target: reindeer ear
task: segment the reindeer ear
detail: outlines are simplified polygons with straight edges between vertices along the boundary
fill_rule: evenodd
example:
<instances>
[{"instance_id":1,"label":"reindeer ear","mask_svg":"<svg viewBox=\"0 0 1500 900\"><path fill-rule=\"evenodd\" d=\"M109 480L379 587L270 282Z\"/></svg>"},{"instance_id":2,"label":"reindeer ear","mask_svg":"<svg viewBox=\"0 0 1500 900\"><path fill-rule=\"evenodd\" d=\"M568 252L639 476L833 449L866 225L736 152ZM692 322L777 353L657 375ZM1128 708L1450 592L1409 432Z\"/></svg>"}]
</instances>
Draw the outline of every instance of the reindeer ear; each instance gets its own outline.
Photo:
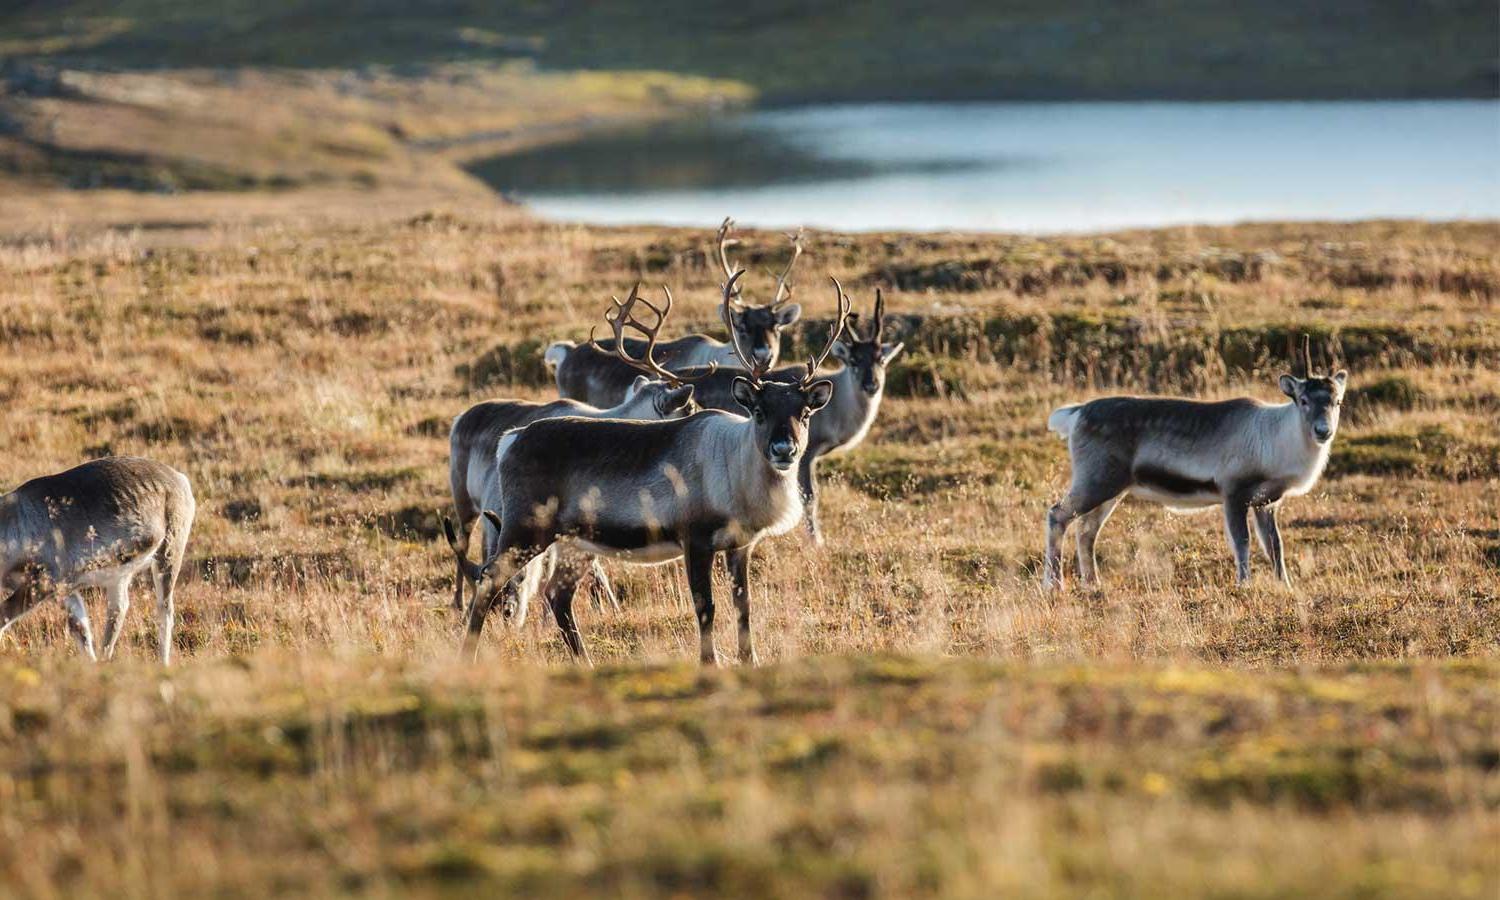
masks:
<instances>
[{"instance_id":1,"label":"reindeer ear","mask_svg":"<svg viewBox=\"0 0 1500 900\"><path fill-rule=\"evenodd\" d=\"M889 365L901 352L904 348L904 342L899 342L894 344L882 344L881 349L881 360L882 364Z\"/></svg>"},{"instance_id":2,"label":"reindeer ear","mask_svg":"<svg viewBox=\"0 0 1500 900\"><path fill-rule=\"evenodd\" d=\"M635 397L651 380L647 375L642 374L636 376L632 383L626 391L625 398L627 401Z\"/></svg>"},{"instance_id":3,"label":"reindeer ear","mask_svg":"<svg viewBox=\"0 0 1500 900\"><path fill-rule=\"evenodd\" d=\"M836 359L847 364L851 362L851 354L847 345L842 341L835 341L829 354Z\"/></svg>"},{"instance_id":4,"label":"reindeer ear","mask_svg":"<svg viewBox=\"0 0 1500 900\"><path fill-rule=\"evenodd\" d=\"M1298 392L1300 385L1300 380L1291 375L1287 374L1283 374L1279 380L1279 386L1283 393L1294 399L1298 396Z\"/></svg>"},{"instance_id":5,"label":"reindeer ear","mask_svg":"<svg viewBox=\"0 0 1500 900\"><path fill-rule=\"evenodd\" d=\"M1347 370L1339 369L1332 377L1339 390L1342 392L1345 388L1348 376Z\"/></svg>"},{"instance_id":6,"label":"reindeer ear","mask_svg":"<svg viewBox=\"0 0 1500 900\"><path fill-rule=\"evenodd\" d=\"M778 325L784 327L791 325L800 317L801 309L800 304L793 303L785 305L775 311L775 318Z\"/></svg>"},{"instance_id":7,"label":"reindeer ear","mask_svg":"<svg viewBox=\"0 0 1500 900\"><path fill-rule=\"evenodd\" d=\"M744 377L737 377L732 381L731 392L734 400L748 412L754 412L758 402L758 392L752 383Z\"/></svg>"},{"instance_id":8,"label":"reindeer ear","mask_svg":"<svg viewBox=\"0 0 1500 900\"><path fill-rule=\"evenodd\" d=\"M503 530L503 524L499 515L492 510L487 509L481 513L497 531Z\"/></svg>"},{"instance_id":9,"label":"reindeer ear","mask_svg":"<svg viewBox=\"0 0 1500 900\"><path fill-rule=\"evenodd\" d=\"M671 412L688 407L692 402L694 391L693 385L686 385L667 391L663 398L663 407L666 412Z\"/></svg>"},{"instance_id":10,"label":"reindeer ear","mask_svg":"<svg viewBox=\"0 0 1500 900\"><path fill-rule=\"evenodd\" d=\"M813 383L808 390L808 408L814 411L821 409L829 403L832 397L834 387L832 381L824 379Z\"/></svg>"}]
</instances>

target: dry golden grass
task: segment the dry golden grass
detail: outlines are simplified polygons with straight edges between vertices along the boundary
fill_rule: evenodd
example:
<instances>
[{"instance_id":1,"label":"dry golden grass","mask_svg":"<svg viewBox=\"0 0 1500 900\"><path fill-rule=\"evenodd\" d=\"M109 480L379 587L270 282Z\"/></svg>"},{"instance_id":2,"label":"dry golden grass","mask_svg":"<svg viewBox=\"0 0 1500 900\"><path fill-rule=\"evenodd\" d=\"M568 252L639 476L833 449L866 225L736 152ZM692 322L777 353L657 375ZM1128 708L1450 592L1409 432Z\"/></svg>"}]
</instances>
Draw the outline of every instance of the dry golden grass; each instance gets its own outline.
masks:
<instances>
[{"instance_id":1,"label":"dry golden grass","mask_svg":"<svg viewBox=\"0 0 1500 900\"><path fill-rule=\"evenodd\" d=\"M477 669L457 664L447 553L436 533L446 498L446 423L481 396L547 396L537 354L544 338L582 335L608 297L639 277L671 283L686 327L710 325L715 292L704 232L569 227L469 209L367 224L235 225L170 235L56 225L0 246L1 485L108 452L149 454L191 474L200 506L180 601L179 665L165 675L149 664L155 629L136 606L117 662L94 670L75 659L57 608L16 625L0 650L0 878L18 894L399 891L494 887L569 892L987 896L1010 887L1029 894L1494 894L1500 789L1496 675L1500 615L1499 230L1493 223L1254 226L1075 237L816 235L799 297L811 317L827 314L822 274L838 274L865 306L879 283L908 331L909 356L869 441L825 476L826 550L790 535L767 543L755 566L754 628L765 672L699 675L690 665L697 634L679 569L614 569L624 612L580 611L599 673L571 668L548 620L488 633ZM1355 392L1325 481L1285 510L1292 591L1265 579L1235 589L1218 521L1127 503L1100 540L1104 591L1043 595L1038 578L1043 512L1066 482L1066 452L1043 428L1056 403L1121 389L1274 397L1280 355L1304 328L1349 362Z\"/></svg>"}]
</instances>

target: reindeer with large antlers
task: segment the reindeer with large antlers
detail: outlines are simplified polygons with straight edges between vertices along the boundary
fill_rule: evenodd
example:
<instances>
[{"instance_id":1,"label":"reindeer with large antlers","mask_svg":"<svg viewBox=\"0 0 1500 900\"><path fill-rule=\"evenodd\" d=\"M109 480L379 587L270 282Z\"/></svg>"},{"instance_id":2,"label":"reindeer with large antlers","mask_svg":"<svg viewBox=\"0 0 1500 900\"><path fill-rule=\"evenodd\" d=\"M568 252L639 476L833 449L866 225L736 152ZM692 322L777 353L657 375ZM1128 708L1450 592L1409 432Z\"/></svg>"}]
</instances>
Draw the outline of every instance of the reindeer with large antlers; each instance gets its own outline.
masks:
<instances>
[{"instance_id":1,"label":"reindeer with large antlers","mask_svg":"<svg viewBox=\"0 0 1500 900\"><path fill-rule=\"evenodd\" d=\"M798 477L804 500L804 521L815 542L823 541L818 515L817 463L825 456L848 452L862 443L876 419L883 397L887 368L903 349L904 344L884 342L884 297L877 289L872 319L862 334L855 314L850 314L844 336L832 344L830 356L843 364L825 375L835 385L831 401L814 416L810 424L806 447L798 466ZM679 370L677 374L693 380L695 403L702 408L738 412L742 408L733 393L733 381L743 373L737 368L702 367ZM638 368L612 355L608 360L601 360L595 372L595 384L610 391L624 391L639 376ZM807 377L804 364L779 367L761 376L766 382L797 383Z\"/></svg>"},{"instance_id":2,"label":"reindeer with large antlers","mask_svg":"<svg viewBox=\"0 0 1500 900\"><path fill-rule=\"evenodd\" d=\"M742 366L741 351L753 362L768 369L776 365L780 354L781 332L800 318L801 306L792 302L791 274L803 251L801 232L790 235L791 251L786 265L778 277L771 302L762 306L744 303L737 287L722 319L733 340L721 341L703 334L692 334L654 346L663 367L673 372L716 365ZM600 406L613 406L623 399L619 382L608 375L615 363L613 340L600 343L559 341L548 346L543 358L555 376L561 396ZM732 235L733 221L726 218L716 234L716 254L727 281L735 272L729 249L739 243ZM642 349L639 337L623 338L631 355L639 359Z\"/></svg>"},{"instance_id":3,"label":"reindeer with large antlers","mask_svg":"<svg viewBox=\"0 0 1500 900\"><path fill-rule=\"evenodd\" d=\"M546 403L512 400L491 400L474 405L455 419L450 430L450 484L458 527L444 519L444 530L455 557L457 572L453 603L455 610L462 609L465 583L475 584L480 576L480 566L468 559L469 534L484 510L498 510L502 499L495 450L504 432L544 419L565 416L651 420L678 418L694 413L693 386L654 364L643 375L631 367L633 377L621 387L622 402L606 409L567 399ZM500 530L487 524L484 533L484 558L491 557ZM614 600L604 573L595 563L592 567L601 596ZM634 304L640 285L636 284L627 303ZM524 621L525 607L512 610ZM623 304L614 299L617 308Z\"/></svg>"},{"instance_id":4,"label":"reindeer with large antlers","mask_svg":"<svg viewBox=\"0 0 1500 900\"><path fill-rule=\"evenodd\" d=\"M672 421L636 422L568 417L541 421L502 437L497 453L503 495L498 546L469 611L464 653L474 655L486 617L512 575L559 544L567 551L558 557L566 562L589 555L609 556L643 564L658 564L684 557L699 628L701 662L716 665L712 568L716 555L726 554L738 616L740 661L755 662L750 620L749 560L759 540L791 530L802 516L802 501L795 475L813 414L829 402L834 385L815 374L842 330L850 308L840 290L839 309L825 349L808 362L803 379L791 384L763 380L767 369L735 341L736 355L747 369L733 381L733 394L747 415L708 411ZM614 307L609 320L619 336L627 326L643 335L648 348L666 317L662 309L653 323L642 323L633 315L638 300ZM583 656L583 642L572 616L570 592L558 591L552 608L571 651ZM722 304L727 316L741 272L732 273L723 288ZM629 357L646 371L650 354Z\"/></svg>"},{"instance_id":5,"label":"reindeer with large antlers","mask_svg":"<svg viewBox=\"0 0 1500 900\"><path fill-rule=\"evenodd\" d=\"M1327 377L1313 375L1310 349L1304 342L1304 377L1282 374L1278 386L1292 401L1274 405L1247 398L1216 402L1164 398L1110 397L1056 409L1047 420L1048 428L1069 442L1073 482L1067 496L1048 511L1044 581L1048 587L1062 587L1061 541L1073 519L1082 519L1077 539L1077 556L1082 579L1089 586L1097 582L1094 548L1097 535L1125 493L1158 503L1177 513L1222 506L1227 537L1235 559L1237 580L1242 583L1250 578L1249 516L1253 513L1258 538L1279 580L1289 583L1276 513L1284 498L1305 494L1315 485L1328 460L1348 376L1342 369Z\"/></svg>"}]
</instances>

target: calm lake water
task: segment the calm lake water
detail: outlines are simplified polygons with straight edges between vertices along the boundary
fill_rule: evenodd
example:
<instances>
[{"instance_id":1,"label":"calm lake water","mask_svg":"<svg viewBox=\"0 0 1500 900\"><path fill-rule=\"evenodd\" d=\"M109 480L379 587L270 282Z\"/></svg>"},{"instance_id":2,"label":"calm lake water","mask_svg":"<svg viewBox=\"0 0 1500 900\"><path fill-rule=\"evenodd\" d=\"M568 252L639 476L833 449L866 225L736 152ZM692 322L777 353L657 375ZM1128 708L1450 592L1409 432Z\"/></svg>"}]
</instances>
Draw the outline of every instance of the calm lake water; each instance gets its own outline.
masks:
<instances>
[{"instance_id":1,"label":"calm lake water","mask_svg":"<svg viewBox=\"0 0 1500 900\"><path fill-rule=\"evenodd\" d=\"M923 103L834 105L763 111L596 136L576 143L478 163L472 171L551 218L593 223L655 223L710 227L728 213L746 225L778 227L805 225L848 230L990 230L1059 231L1273 219L1500 218L1500 101L1399 102L1153 103Z\"/></svg>"}]
</instances>

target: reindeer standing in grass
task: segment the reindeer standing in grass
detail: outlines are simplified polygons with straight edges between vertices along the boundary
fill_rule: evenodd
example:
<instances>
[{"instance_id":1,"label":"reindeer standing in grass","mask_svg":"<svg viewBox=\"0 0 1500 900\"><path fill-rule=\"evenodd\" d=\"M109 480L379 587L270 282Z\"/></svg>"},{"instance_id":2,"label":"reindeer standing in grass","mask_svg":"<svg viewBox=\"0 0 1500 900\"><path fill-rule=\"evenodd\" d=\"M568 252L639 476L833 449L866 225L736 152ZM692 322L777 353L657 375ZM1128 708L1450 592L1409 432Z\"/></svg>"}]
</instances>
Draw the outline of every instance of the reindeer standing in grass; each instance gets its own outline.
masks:
<instances>
[{"instance_id":1,"label":"reindeer standing in grass","mask_svg":"<svg viewBox=\"0 0 1500 900\"><path fill-rule=\"evenodd\" d=\"M1283 499L1305 494L1316 484L1327 462L1346 387L1347 371L1340 370L1327 377L1313 375L1310 349L1304 341L1304 377L1282 374L1278 384L1290 402L1271 404L1246 398L1217 402L1162 398L1110 397L1058 408L1048 419L1048 428L1069 442L1073 481L1066 497L1048 510L1044 583L1049 587L1062 587L1061 543L1071 522L1082 519L1076 541L1080 577L1089 587L1098 584L1094 547L1099 532L1126 493L1184 512L1222 506L1227 537L1236 562L1237 581L1244 584L1250 578L1249 517L1253 513L1257 535L1278 579L1289 584L1277 514Z\"/></svg>"},{"instance_id":2,"label":"reindeer standing in grass","mask_svg":"<svg viewBox=\"0 0 1500 900\"><path fill-rule=\"evenodd\" d=\"M97 659L88 613L78 589L85 587L103 587L107 598L107 615L103 641L103 656L113 657L129 604L129 584L137 573L150 566L157 597L159 654L164 665L170 662L175 614L174 590L197 507L187 476L165 465L144 458L112 457L88 462L58 474L31 480L0 498L0 610L0 633L44 600L61 599L67 608L69 629L81 651L91 660Z\"/></svg>"},{"instance_id":3,"label":"reindeer standing in grass","mask_svg":"<svg viewBox=\"0 0 1500 900\"><path fill-rule=\"evenodd\" d=\"M456 572L453 609L462 610L465 582L474 583L479 576L479 566L468 558L467 550L472 528L484 510L498 511L502 499L495 450L501 437L508 431L547 418L563 416L652 420L684 417L696 411L693 401L693 386L666 371L656 377L631 371L636 374L625 388L623 402L606 410L568 399L544 403L514 400L491 400L474 405L455 419L450 430L450 482L457 525L444 518L444 532L455 554ZM592 566L599 594L618 607L604 573L596 563ZM491 556L500 531L486 520L483 546L485 559ZM519 609L518 621L524 621L525 609Z\"/></svg>"},{"instance_id":4,"label":"reindeer standing in grass","mask_svg":"<svg viewBox=\"0 0 1500 900\"><path fill-rule=\"evenodd\" d=\"M641 564L658 564L685 557L699 628L701 662L716 665L712 571L715 558L724 553L733 582L733 597L738 613L740 661L755 661L750 625L749 560L759 540L791 530L802 516L802 502L795 476L813 414L829 402L834 384L815 375L844 327L849 310L847 298L838 290L839 310L825 348L808 363L802 380L791 384L765 381L766 368L735 342L745 372L734 381L733 393L745 416L710 409L682 419L650 422L563 417L543 420L504 435L497 450L504 509L493 521L501 530L495 554L485 562L469 615L463 653L473 656L487 615L512 577L557 546L569 571L553 573L561 588L548 599L570 651L586 659L581 635L571 614L572 587L583 573L578 560L602 554ZM641 357L629 357L645 372L659 369L651 354L667 313L632 294L630 301L615 306L609 318L616 335L615 352L627 357L623 331L630 327L645 336ZM732 304L738 271L724 285L723 305ZM656 320L646 323L634 316L639 304L653 310Z\"/></svg>"}]
</instances>

